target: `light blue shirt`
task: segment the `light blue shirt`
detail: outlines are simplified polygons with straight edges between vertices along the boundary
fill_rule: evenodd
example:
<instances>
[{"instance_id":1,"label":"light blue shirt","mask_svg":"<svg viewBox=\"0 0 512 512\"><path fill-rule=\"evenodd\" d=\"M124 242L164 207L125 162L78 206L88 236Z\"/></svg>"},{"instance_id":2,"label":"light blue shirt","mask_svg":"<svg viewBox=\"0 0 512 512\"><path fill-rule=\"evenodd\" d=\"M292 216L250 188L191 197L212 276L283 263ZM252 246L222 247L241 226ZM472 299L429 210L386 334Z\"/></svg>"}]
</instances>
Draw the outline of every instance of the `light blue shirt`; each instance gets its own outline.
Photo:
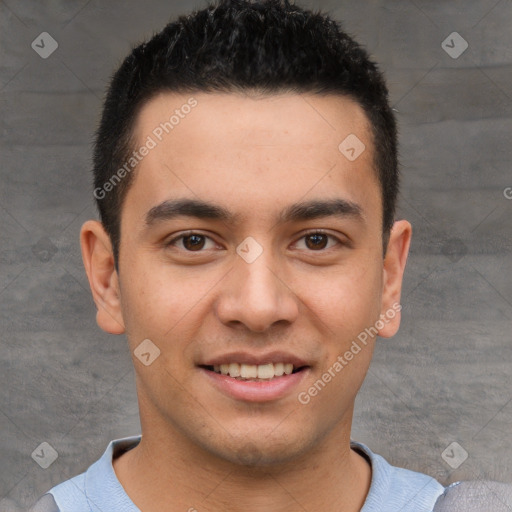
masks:
<instances>
[{"instance_id":1,"label":"light blue shirt","mask_svg":"<svg viewBox=\"0 0 512 512\"><path fill-rule=\"evenodd\" d=\"M117 478L112 465L113 458L134 447L139 443L141 435L111 441L101 458L89 467L85 472L58 485L49 491L56 503L45 494L46 505L40 503L34 511L52 512L141 512L129 498ZM445 491L445 487L431 477L424 474L392 466L382 457L374 453L364 444L352 441L351 446L369 460L372 468L372 476L370 489L361 512L432 512L437 499Z\"/></svg>"}]
</instances>

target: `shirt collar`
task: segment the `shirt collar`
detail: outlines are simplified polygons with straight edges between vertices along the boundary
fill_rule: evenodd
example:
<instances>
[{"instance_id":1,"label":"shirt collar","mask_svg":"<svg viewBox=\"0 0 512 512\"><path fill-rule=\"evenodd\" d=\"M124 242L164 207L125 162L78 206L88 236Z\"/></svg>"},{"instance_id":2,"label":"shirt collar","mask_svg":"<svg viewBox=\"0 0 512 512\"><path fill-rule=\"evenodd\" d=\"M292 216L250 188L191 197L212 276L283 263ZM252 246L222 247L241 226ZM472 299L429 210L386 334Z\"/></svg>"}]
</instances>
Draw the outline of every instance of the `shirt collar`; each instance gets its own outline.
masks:
<instances>
[{"instance_id":1,"label":"shirt collar","mask_svg":"<svg viewBox=\"0 0 512 512\"><path fill-rule=\"evenodd\" d=\"M88 469L85 476L85 492L93 512L102 512L110 510L116 510L116 512L141 512L131 500L118 480L113 467L113 460L138 445L141 439L141 434L111 441L101 458ZM362 512L377 510L382 503L382 496L386 495L390 485L388 468L389 464L381 457L373 453L367 446L362 443L351 441L351 448L362 454L370 463L372 470L371 485L363 507Z\"/></svg>"}]
</instances>

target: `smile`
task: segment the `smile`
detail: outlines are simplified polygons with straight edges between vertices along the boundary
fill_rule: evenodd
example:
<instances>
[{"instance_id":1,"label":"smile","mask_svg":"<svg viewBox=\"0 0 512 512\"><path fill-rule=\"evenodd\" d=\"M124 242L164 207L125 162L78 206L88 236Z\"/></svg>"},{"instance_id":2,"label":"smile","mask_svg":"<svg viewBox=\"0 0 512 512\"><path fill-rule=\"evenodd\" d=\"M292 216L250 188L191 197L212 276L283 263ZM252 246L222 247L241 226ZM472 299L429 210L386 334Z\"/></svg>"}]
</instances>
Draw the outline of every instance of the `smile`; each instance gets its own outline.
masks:
<instances>
[{"instance_id":1,"label":"smile","mask_svg":"<svg viewBox=\"0 0 512 512\"><path fill-rule=\"evenodd\" d=\"M301 383L310 374L311 368L307 366L295 366L291 363L277 362L257 365L240 363L227 363L216 365L203 365L199 367L207 382L224 395L237 401L252 402L270 402L285 398L289 395L294 397Z\"/></svg>"},{"instance_id":2,"label":"smile","mask_svg":"<svg viewBox=\"0 0 512 512\"><path fill-rule=\"evenodd\" d=\"M289 375L300 370L302 368L295 368L293 363L276 362L278 363L272 363L256 365L240 363L229 363L218 365L208 366L205 368L218 374L226 375L239 380L268 380L285 375Z\"/></svg>"}]
</instances>

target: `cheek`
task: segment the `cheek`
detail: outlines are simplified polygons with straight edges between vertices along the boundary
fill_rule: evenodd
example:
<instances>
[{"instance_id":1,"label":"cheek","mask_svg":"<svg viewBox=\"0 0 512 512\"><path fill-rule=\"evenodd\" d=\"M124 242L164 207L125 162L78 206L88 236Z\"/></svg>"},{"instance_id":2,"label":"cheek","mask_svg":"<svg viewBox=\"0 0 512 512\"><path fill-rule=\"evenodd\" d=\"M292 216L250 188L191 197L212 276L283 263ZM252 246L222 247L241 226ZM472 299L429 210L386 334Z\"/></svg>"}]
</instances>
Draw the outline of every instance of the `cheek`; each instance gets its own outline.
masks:
<instances>
[{"instance_id":1,"label":"cheek","mask_svg":"<svg viewBox=\"0 0 512 512\"><path fill-rule=\"evenodd\" d=\"M164 284L155 268L138 261L134 258L130 258L126 263L127 272L121 275L121 296L123 315L129 338L134 344L139 337L148 338L157 337L164 327L164 323L168 324L167 329L171 328L173 319L172 315L174 311L173 296L169 286Z\"/></svg>"},{"instance_id":2,"label":"cheek","mask_svg":"<svg viewBox=\"0 0 512 512\"><path fill-rule=\"evenodd\" d=\"M216 282L215 276L200 276L193 271L181 269L172 269L170 265L154 259L134 258L127 261L127 272L121 276L122 290L121 295L123 312L123 316L129 337L134 338L133 343L138 339L152 336L157 340L163 341L169 336L170 332L182 331L194 318L202 308L202 301L210 293Z\"/></svg>"},{"instance_id":3,"label":"cheek","mask_svg":"<svg viewBox=\"0 0 512 512\"><path fill-rule=\"evenodd\" d=\"M315 312L324 324L337 334L343 337L354 335L378 319L380 311L380 304L382 285L382 270L374 258L357 264L340 266L336 271L330 270L323 273L319 272L305 281L302 286L301 298L308 308Z\"/></svg>"}]
</instances>

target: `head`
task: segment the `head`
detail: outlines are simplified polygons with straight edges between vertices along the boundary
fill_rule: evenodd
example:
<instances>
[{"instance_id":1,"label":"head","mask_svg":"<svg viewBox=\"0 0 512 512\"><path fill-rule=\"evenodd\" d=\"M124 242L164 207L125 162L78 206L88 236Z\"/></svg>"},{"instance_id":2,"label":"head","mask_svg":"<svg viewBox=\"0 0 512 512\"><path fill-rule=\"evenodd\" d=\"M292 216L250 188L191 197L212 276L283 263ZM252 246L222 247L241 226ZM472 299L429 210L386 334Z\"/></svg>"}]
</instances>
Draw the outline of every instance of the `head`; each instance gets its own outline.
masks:
<instances>
[{"instance_id":1,"label":"head","mask_svg":"<svg viewBox=\"0 0 512 512\"><path fill-rule=\"evenodd\" d=\"M396 126L383 76L365 51L329 18L280 1L258 3L225 0L169 24L149 41L135 48L114 75L106 98L94 152L94 184L101 222L89 221L82 229L82 253L98 312L98 323L106 332L127 334L134 358L143 428L165 430L209 454L235 462L275 464L303 455L342 424L349 433L354 400L368 368L376 335L391 336L398 330L401 283L412 230L406 221L394 222L398 182ZM263 397L226 389L214 375L217 364L238 363L293 363L297 371L280 395ZM143 345L149 366L136 357L142 340L152 340Z\"/></svg>"},{"instance_id":2,"label":"head","mask_svg":"<svg viewBox=\"0 0 512 512\"><path fill-rule=\"evenodd\" d=\"M191 15L178 18L150 40L136 47L117 70L110 84L94 148L94 194L103 224L112 241L116 265L119 259L121 213L125 196L136 173L139 161L133 154L144 142L133 137L139 112L153 98L161 92L186 93L190 96L198 92L273 94L285 92L322 95L333 94L353 99L363 110L368 119L374 152L374 170L381 186L382 204L382 224L384 248L394 219L398 185L397 132L394 115L388 103L388 91L382 74L364 49L339 28L339 24L330 18L278 0L254 3L240 0L230 0L219 2Z\"/></svg>"}]
</instances>

